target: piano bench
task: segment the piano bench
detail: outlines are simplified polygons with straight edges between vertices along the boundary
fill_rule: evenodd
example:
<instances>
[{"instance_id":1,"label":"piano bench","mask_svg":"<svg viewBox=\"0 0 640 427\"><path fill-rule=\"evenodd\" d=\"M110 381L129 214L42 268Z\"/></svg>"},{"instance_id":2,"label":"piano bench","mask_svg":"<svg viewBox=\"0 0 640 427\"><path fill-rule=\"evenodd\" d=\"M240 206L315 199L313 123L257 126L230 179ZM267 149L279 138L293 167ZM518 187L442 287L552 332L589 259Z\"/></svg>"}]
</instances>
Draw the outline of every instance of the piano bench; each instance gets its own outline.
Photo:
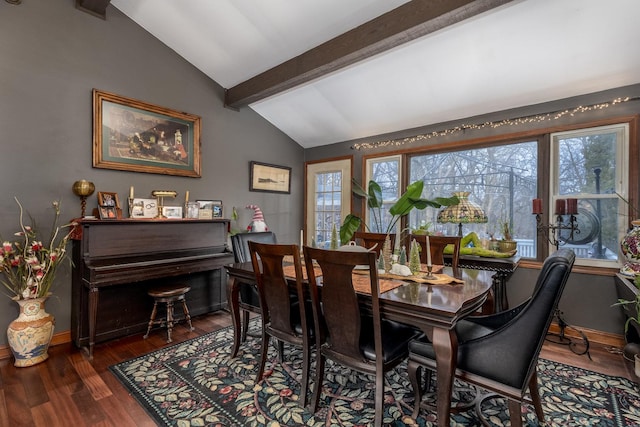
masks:
<instances>
[{"instance_id":1,"label":"piano bench","mask_svg":"<svg viewBox=\"0 0 640 427\"><path fill-rule=\"evenodd\" d=\"M182 284L175 284L156 287L148 290L148 295L154 298L154 304L146 334L144 336L145 340L148 337L153 325L162 325L166 324L167 328L167 343L173 342L171 336L173 327L176 322L174 315L174 303L181 301L184 314L184 318L188 321L190 331L194 330L188 308L185 299L186 293L190 291L190 286ZM166 318L162 319L156 320L157 309L158 303L166 303Z\"/></svg>"}]
</instances>

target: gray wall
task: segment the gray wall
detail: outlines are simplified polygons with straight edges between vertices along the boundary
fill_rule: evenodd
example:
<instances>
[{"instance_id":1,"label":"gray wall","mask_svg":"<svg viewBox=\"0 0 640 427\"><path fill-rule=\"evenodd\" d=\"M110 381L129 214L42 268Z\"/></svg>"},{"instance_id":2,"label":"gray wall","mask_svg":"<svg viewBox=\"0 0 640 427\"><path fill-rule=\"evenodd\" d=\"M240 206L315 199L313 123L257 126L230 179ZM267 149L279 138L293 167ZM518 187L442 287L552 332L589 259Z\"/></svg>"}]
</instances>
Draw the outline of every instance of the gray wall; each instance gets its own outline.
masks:
<instances>
[{"instance_id":1,"label":"gray wall","mask_svg":"<svg viewBox=\"0 0 640 427\"><path fill-rule=\"evenodd\" d=\"M509 126L466 131L428 139L401 146L394 146L364 150L355 150L351 147L356 143L383 141L394 139L398 139L447 130L463 124L481 124L487 121L498 121L557 111L572 110L576 107L609 102L619 97L640 97L640 84L552 102L483 115L440 124L357 140L349 141L305 150L305 161L313 161L347 155L353 155L354 176L362 183L362 160L364 156L380 155L385 153L419 149L431 145L456 142L520 132L586 123L592 121L640 114L640 101L633 101L574 115L565 115L561 119L530 123L525 125ZM572 273L559 306L567 321L571 324L591 329L622 335L624 323L620 308L611 306L617 299L613 277ZM539 270L519 268L508 283L508 295L511 305L515 305L530 295ZM358 200L354 198L354 210L360 210ZM640 159L631 159L637 164Z\"/></svg>"},{"instance_id":2,"label":"gray wall","mask_svg":"<svg viewBox=\"0 0 640 427\"><path fill-rule=\"evenodd\" d=\"M223 199L227 218L233 205L239 208L241 227L247 227L254 212L243 208L248 204L257 204L263 211L267 224L282 242L298 242L302 222L304 149L248 108L238 112L223 108L223 89L112 6L108 7L105 21L74 8L75 0L28 0L17 6L0 1L0 162L0 237L11 239L18 226L18 208L12 197L17 197L48 233L51 216L50 202L56 198L62 200L62 216L66 221L80 215L80 201L71 191L72 182L84 178L95 183L97 191L118 192L124 211L129 188L133 184L137 198L148 196L153 189L173 189L181 195L175 201L167 200L165 204L180 204L187 189L191 199ZM190 178L92 168L92 105L91 92L95 88L165 107L198 115L202 117L202 178ZM251 160L292 167L292 190L290 195L249 192L249 165ZM57 277L53 297L47 304L47 310L56 317L56 333L70 329L70 274L66 268ZM17 305L7 298L0 298L0 330L4 331L19 311ZM87 210L91 211L97 205L96 196L88 199ZM4 332L0 336L0 345L7 343Z\"/></svg>"}]
</instances>

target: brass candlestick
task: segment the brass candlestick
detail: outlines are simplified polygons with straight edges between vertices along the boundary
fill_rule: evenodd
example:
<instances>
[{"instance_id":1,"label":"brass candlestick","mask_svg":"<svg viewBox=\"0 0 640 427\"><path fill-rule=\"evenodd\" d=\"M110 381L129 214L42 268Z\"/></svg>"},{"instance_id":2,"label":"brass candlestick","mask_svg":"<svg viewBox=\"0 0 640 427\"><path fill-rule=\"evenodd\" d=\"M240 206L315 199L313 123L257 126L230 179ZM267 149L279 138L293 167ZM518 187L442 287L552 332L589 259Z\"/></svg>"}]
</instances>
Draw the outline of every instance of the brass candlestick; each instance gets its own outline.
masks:
<instances>
[{"instance_id":1,"label":"brass candlestick","mask_svg":"<svg viewBox=\"0 0 640 427\"><path fill-rule=\"evenodd\" d=\"M431 280L433 280L437 278L432 272L433 268L433 266L429 264L428 266L427 264L427 275L424 276L424 279Z\"/></svg>"},{"instance_id":2,"label":"brass candlestick","mask_svg":"<svg viewBox=\"0 0 640 427\"><path fill-rule=\"evenodd\" d=\"M72 187L73 193L80 197L81 203L81 217L85 217L86 205L86 201L87 197L93 194L95 190L95 187L93 183L86 180L80 180L73 183Z\"/></svg>"}]
</instances>

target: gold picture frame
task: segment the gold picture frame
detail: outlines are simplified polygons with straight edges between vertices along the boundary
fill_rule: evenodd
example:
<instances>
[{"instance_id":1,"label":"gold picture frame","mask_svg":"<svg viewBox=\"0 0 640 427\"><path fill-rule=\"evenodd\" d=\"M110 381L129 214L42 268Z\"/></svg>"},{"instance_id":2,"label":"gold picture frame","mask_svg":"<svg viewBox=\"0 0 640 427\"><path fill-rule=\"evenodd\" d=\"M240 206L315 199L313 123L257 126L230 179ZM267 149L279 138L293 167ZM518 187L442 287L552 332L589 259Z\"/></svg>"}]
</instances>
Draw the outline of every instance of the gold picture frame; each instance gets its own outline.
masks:
<instances>
[{"instance_id":1,"label":"gold picture frame","mask_svg":"<svg viewBox=\"0 0 640 427\"><path fill-rule=\"evenodd\" d=\"M173 110L141 101L94 89L93 94L93 166L97 168L193 177L201 177L200 128L201 118L195 115Z\"/></svg>"}]
</instances>

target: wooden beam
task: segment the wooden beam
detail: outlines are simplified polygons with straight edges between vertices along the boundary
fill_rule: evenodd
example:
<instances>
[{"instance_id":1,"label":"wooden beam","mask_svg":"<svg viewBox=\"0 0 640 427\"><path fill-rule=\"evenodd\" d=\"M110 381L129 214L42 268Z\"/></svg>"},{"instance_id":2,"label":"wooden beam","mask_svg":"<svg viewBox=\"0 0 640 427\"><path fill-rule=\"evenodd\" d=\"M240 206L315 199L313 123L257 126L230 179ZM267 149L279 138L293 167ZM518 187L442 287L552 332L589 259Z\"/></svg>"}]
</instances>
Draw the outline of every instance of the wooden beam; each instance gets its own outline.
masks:
<instances>
[{"instance_id":1,"label":"wooden beam","mask_svg":"<svg viewBox=\"0 0 640 427\"><path fill-rule=\"evenodd\" d=\"M84 11L102 19L106 19L106 9L110 2L110 0L76 0L75 4L77 9Z\"/></svg>"},{"instance_id":2,"label":"wooden beam","mask_svg":"<svg viewBox=\"0 0 640 427\"><path fill-rule=\"evenodd\" d=\"M225 94L225 106L237 109L320 77L418 38L507 3L513 0L413 0L328 41L227 90Z\"/></svg>"}]
</instances>

